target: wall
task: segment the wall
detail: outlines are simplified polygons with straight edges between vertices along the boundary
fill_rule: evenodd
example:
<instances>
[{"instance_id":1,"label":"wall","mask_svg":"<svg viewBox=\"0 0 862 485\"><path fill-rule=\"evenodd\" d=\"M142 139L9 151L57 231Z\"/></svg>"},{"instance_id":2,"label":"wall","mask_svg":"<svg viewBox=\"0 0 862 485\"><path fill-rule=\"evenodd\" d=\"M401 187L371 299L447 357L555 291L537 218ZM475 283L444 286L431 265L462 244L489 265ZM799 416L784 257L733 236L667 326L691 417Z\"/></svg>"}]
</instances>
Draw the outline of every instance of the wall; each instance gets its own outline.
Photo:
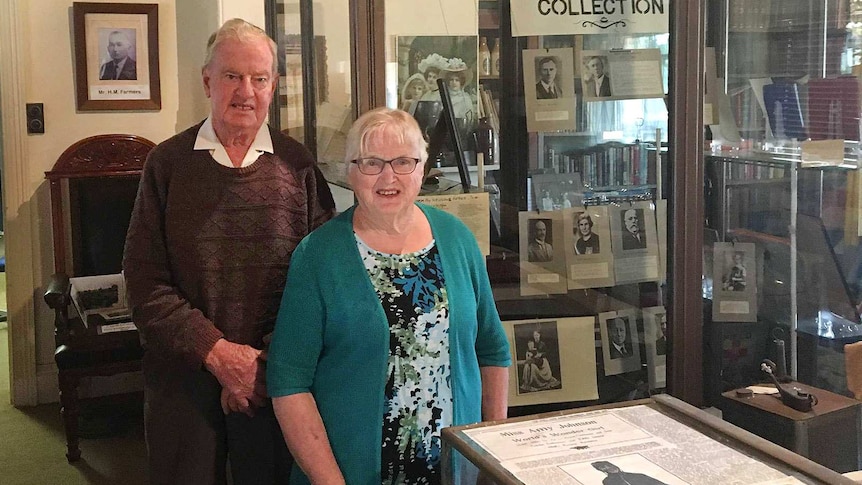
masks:
<instances>
[{"instance_id":1,"label":"wall","mask_svg":"<svg viewBox=\"0 0 862 485\"><path fill-rule=\"evenodd\" d=\"M25 204L31 206L26 210L11 208L14 212L30 214L32 231L32 266L34 289L36 375L38 379L38 402L56 401L56 372L53 360L53 316L41 300L44 283L53 272L52 236L48 185L44 179L44 172L51 169L57 158L68 146L85 137L107 133L133 133L159 143L174 134L178 108L176 14L174 0L159 0L159 62L161 81L162 108L158 111L134 112L78 112L75 105L74 56L71 27L72 2L68 0L43 0L19 3L23 32L24 89L25 102L42 102L45 109L45 134L25 136L25 149L28 154L25 171ZM7 165L17 161L7 160Z\"/></svg>"},{"instance_id":2,"label":"wall","mask_svg":"<svg viewBox=\"0 0 862 485\"><path fill-rule=\"evenodd\" d=\"M5 183L4 206L7 225L7 247L9 288L11 369L13 382L13 404L24 405L57 400L56 370L53 361L53 317L42 300L45 282L53 272L52 238L49 193L44 174L68 146L85 137L107 133L133 133L158 143L207 115L208 104L203 96L199 76L206 38L225 18L241 16L263 26L263 2L251 8L242 0L149 0L159 5L159 57L161 81L162 107L159 111L123 112L78 112L75 107L74 50L72 43L72 0L4 0L2 27L11 34L0 35L0 66L3 70L3 105L4 173L9 175ZM20 114L10 115L10 108L23 110L24 102L44 102L46 132L42 135L26 135ZM177 25L182 25L183 43L178 42ZM127 0L112 0L112 3L134 3ZM183 106L179 101L180 86L183 93ZM183 3L178 12L177 3Z\"/></svg>"}]
</instances>

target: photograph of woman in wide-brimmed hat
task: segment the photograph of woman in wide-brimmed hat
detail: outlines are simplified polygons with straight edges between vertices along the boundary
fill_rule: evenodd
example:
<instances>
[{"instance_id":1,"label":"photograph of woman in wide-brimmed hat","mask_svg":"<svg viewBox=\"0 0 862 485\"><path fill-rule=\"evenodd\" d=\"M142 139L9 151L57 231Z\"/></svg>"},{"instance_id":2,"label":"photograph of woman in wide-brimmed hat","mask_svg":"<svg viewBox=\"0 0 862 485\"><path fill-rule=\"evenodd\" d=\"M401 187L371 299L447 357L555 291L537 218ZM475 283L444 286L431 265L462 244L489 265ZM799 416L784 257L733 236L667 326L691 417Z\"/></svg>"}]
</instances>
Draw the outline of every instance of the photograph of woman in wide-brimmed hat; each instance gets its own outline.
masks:
<instances>
[{"instance_id":1,"label":"photograph of woman in wide-brimmed hat","mask_svg":"<svg viewBox=\"0 0 862 485\"><path fill-rule=\"evenodd\" d=\"M401 91L400 103L399 105L401 110L406 111L412 114L416 104L427 91L427 87L425 79L423 75L419 73L415 73L409 78L408 78Z\"/></svg>"}]
</instances>

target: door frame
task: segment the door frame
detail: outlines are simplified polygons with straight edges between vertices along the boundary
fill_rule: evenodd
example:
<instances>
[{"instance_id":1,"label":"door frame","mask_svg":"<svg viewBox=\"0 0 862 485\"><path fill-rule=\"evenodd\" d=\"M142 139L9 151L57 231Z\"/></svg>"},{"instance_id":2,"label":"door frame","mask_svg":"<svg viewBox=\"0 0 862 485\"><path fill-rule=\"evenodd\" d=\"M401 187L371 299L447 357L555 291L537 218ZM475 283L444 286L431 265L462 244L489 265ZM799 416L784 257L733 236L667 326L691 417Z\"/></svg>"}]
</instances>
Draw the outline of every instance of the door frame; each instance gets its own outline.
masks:
<instances>
[{"instance_id":1,"label":"door frame","mask_svg":"<svg viewBox=\"0 0 862 485\"><path fill-rule=\"evenodd\" d=\"M6 257L10 391L11 403L15 406L31 406L37 404L36 344L33 284L34 278L32 239L34 226L31 210L32 204L28 195L29 183L27 170L28 150L25 136L26 124L24 109L25 99L24 87L25 83L24 67L27 57L27 47L19 40L25 38L22 10L24 0L11 0L0 3L0 87L0 108L3 138L3 211L6 245Z\"/></svg>"}]
</instances>

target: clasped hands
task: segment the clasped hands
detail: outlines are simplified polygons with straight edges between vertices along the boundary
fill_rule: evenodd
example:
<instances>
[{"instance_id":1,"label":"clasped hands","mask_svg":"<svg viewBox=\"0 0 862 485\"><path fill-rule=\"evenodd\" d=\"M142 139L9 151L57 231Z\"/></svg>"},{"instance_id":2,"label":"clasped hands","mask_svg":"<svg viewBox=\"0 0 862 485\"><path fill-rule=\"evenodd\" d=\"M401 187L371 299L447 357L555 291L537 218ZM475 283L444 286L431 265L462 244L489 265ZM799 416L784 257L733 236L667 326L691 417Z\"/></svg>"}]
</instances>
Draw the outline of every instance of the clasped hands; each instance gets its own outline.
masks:
<instances>
[{"instance_id":1,"label":"clasped hands","mask_svg":"<svg viewBox=\"0 0 862 485\"><path fill-rule=\"evenodd\" d=\"M268 399L266 390L265 371L266 352L254 348L248 345L238 344L222 339L216 343L205 362L206 367L218 380L222 386L221 397L221 405L225 414L232 412L242 412L250 417L254 416L254 409L265 406Z\"/></svg>"}]
</instances>

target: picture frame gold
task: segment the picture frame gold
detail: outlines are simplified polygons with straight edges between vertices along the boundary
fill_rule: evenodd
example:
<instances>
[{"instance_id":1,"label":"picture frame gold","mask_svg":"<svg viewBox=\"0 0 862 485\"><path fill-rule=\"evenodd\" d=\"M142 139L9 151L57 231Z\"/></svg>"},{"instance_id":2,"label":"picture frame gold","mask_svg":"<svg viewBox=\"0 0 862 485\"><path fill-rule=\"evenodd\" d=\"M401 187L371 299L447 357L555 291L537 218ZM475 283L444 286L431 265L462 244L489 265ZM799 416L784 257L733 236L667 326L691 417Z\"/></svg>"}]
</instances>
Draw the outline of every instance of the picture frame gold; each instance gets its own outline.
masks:
<instances>
[{"instance_id":1,"label":"picture frame gold","mask_svg":"<svg viewBox=\"0 0 862 485\"><path fill-rule=\"evenodd\" d=\"M73 2L73 44L75 55L75 70L77 110L82 111L161 110L158 28L158 4L137 4Z\"/></svg>"}]
</instances>

